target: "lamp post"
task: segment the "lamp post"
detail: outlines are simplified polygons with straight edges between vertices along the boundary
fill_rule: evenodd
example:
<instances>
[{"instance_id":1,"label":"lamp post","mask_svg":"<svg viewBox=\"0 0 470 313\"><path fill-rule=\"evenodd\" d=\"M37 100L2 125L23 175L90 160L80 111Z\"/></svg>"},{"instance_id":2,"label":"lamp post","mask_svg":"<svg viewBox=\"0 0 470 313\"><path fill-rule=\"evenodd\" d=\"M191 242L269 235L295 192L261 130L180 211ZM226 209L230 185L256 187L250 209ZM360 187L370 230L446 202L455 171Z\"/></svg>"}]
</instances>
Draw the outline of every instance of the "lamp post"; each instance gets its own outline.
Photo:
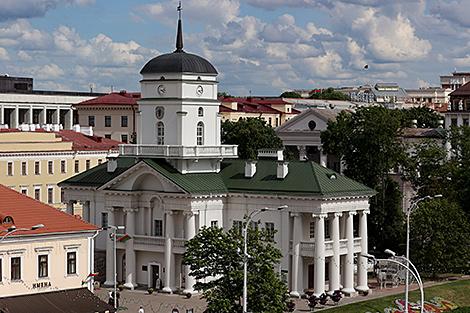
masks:
<instances>
[{"instance_id":1,"label":"lamp post","mask_svg":"<svg viewBox=\"0 0 470 313\"><path fill-rule=\"evenodd\" d=\"M248 238L247 233L248 227L253 218L260 213L267 211L279 211L287 208L287 205L285 205L275 208L264 208L253 211L245 218L245 225L243 226L244 246L244 254L243 261L244 265L243 298L243 313L247 313L247 268L249 255L248 254L247 244Z\"/></svg>"},{"instance_id":2,"label":"lamp post","mask_svg":"<svg viewBox=\"0 0 470 313\"><path fill-rule=\"evenodd\" d=\"M442 197L441 193L433 196L427 196L419 198L412 202L406 211L406 255L405 257L408 264L412 264L409 260L409 256L410 234L410 217L412 212L417 208L419 203L425 200L433 199ZM405 278L405 307L408 308L409 294L409 273L407 270Z\"/></svg>"},{"instance_id":3,"label":"lamp post","mask_svg":"<svg viewBox=\"0 0 470 313\"><path fill-rule=\"evenodd\" d=\"M369 259L373 259L375 264L379 261L383 261L392 263L397 264L403 267L407 270L407 273L411 273L418 283L420 290L421 303L420 308L420 313L424 313L424 290L422 282L420 277L419 274L413 264L414 271L408 266L403 263L393 259L378 259L374 256L370 254L366 253L361 253L361 256ZM386 248L385 252L388 253L392 253L393 256L395 256L394 252ZM405 312L408 313L408 303L406 303L405 306Z\"/></svg>"},{"instance_id":4,"label":"lamp post","mask_svg":"<svg viewBox=\"0 0 470 313\"><path fill-rule=\"evenodd\" d=\"M17 228L17 227L13 225L6 230L1 231L3 232L7 232L5 234L1 236L0 242L3 242L6 237L18 231L24 231L35 230L40 229L45 227L44 224L38 224L33 226L29 228Z\"/></svg>"},{"instance_id":5,"label":"lamp post","mask_svg":"<svg viewBox=\"0 0 470 313\"><path fill-rule=\"evenodd\" d=\"M114 303L114 307L117 311L117 265L116 267L117 259L116 236L116 234L117 230L121 230L125 229L125 226L122 226L108 225L107 229L108 228L112 229L112 233L111 235L113 242L114 257L113 258L114 279L113 285L114 293L113 299Z\"/></svg>"}]
</instances>

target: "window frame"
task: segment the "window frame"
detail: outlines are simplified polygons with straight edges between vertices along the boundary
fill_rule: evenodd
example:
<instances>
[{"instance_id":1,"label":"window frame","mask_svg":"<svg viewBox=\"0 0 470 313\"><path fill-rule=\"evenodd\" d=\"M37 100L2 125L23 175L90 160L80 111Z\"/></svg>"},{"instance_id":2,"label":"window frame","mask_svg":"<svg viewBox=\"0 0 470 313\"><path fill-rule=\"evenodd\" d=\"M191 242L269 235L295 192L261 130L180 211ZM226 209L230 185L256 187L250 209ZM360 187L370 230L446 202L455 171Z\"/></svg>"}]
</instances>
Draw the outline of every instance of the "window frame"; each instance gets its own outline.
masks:
<instances>
[{"instance_id":1,"label":"window frame","mask_svg":"<svg viewBox=\"0 0 470 313\"><path fill-rule=\"evenodd\" d=\"M204 115L204 108L203 107L199 107L198 110L198 117L203 117Z\"/></svg>"},{"instance_id":2,"label":"window frame","mask_svg":"<svg viewBox=\"0 0 470 313\"><path fill-rule=\"evenodd\" d=\"M108 212L101 212L101 227L103 228L107 228L109 226L109 222L108 217L109 217Z\"/></svg>"},{"instance_id":3,"label":"window frame","mask_svg":"<svg viewBox=\"0 0 470 313\"><path fill-rule=\"evenodd\" d=\"M163 122L162 121L158 121L156 125L156 137L157 145L164 145L165 143L165 126Z\"/></svg>"},{"instance_id":4,"label":"window frame","mask_svg":"<svg viewBox=\"0 0 470 313\"><path fill-rule=\"evenodd\" d=\"M87 159L86 162L86 164L85 169L88 170L91 168L91 160Z\"/></svg>"},{"instance_id":5,"label":"window frame","mask_svg":"<svg viewBox=\"0 0 470 313\"><path fill-rule=\"evenodd\" d=\"M35 175L40 175L41 173L41 162L39 161L35 161L34 165L34 169Z\"/></svg>"},{"instance_id":6,"label":"window frame","mask_svg":"<svg viewBox=\"0 0 470 313\"><path fill-rule=\"evenodd\" d=\"M154 219L154 227L153 232L154 230L154 236L157 237L163 237L164 235L164 228L163 219ZM160 230L160 235L157 231L157 229L161 229ZM159 227L157 228L157 225L159 225Z\"/></svg>"},{"instance_id":7,"label":"window frame","mask_svg":"<svg viewBox=\"0 0 470 313\"><path fill-rule=\"evenodd\" d=\"M79 275L78 264L78 252L76 248L72 249L66 249L65 257L66 261L66 268L65 266L66 273L65 273L67 277L72 276L77 276ZM72 252L75 256L74 260L75 264L75 272L69 272L70 267L69 266L69 254L72 254Z\"/></svg>"},{"instance_id":8,"label":"window frame","mask_svg":"<svg viewBox=\"0 0 470 313\"><path fill-rule=\"evenodd\" d=\"M127 129L128 125L128 116L126 115L122 115L121 118L121 127L126 127Z\"/></svg>"},{"instance_id":9,"label":"window frame","mask_svg":"<svg viewBox=\"0 0 470 313\"><path fill-rule=\"evenodd\" d=\"M28 162L26 161L22 161L21 164L21 175L23 176L27 176L28 174Z\"/></svg>"},{"instance_id":10,"label":"window frame","mask_svg":"<svg viewBox=\"0 0 470 313\"><path fill-rule=\"evenodd\" d=\"M104 126L107 128L112 127L112 116L104 116Z\"/></svg>"},{"instance_id":11,"label":"window frame","mask_svg":"<svg viewBox=\"0 0 470 313\"><path fill-rule=\"evenodd\" d=\"M54 173L54 164L53 160L48 160L47 166L48 168L48 173L49 175L53 175Z\"/></svg>"},{"instance_id":12,"label":"window frame","mask_svg":"<svg viewBox=\"0 0 470 313\"><path fill-rule=\"evenodd\" d=\"M47 189L47 204L53 204L54 202L54 187L52 186L48 186Z\"/></svg>"},{"instance_id":13,"label":"window frame","mask_svg":"<svg viewBox=\"0 0 470 313\"><path fill-rule=\"evenodd\" d=\"M39 186L35 186L34 189L34 199L38 201L42 201L40 200L41 198L41 187ZM39 196L37 197L36 198L37 193L36 195L37 191Z\"/></svg>"},{"instance_id":14,"label":"window frame","mask_svg":"<svg viewBox=\"0 0 470 313\"><path fill-rule=\"evenodd\" d=\"M80 171L80 160L75 160L74 163L74 171L75 173L79 173Z\"/></svg>"},{"instance_id":15,"label":"window frame","mask_svg":"<svg viewBox=\"0 0 470 313\"><path fill-rule=\"evenodd\" d=\"M10 258L10 281L13 282L20 282L22 281L22 277L23 257L20 255L12 255ZM13 266L13 259L17 259L19 260L18 269L18 278L13 278L13 271L14 267ZM15 267L16 269L16 264Z\"/></svg>"},{"instance_id":16,"label":"window frame","mask_svg":"<svg viewBox=\"0 0 470 313\"><path fill-rule=\"evenodd\" d=\"M49 278L49 254L46 254L42 253L37 255L38 259L37 260L38 263L36 264L38 265L37 270L37 275L38 279L42 279ZM41 257L45 257L46 258L45 260L45 268L40 267L43 265L44 265L44 262L41 261ZM42 270L45 270L45 273L42 273Z\"/></svg>"},{"instance_id":17,"label":"window frame","mask_svg":"<svg viewBox=\"0 0 470 313\"><path fill-rule=\"evenodd\" d=\"M274 242L275 236L275 223L273 222L265 222L265 229L269 237L268 239L272 242ZM269 224L269 228L268 226Z\"/></svg>"},{"instance_id":18,"label":"window frame","mask_svg":"<svg viewBox=\"0 0 470 313\"><path fill-rule=\"evenodd\" d=\"M201 121L200 120L197 124L196 133L196 145L204 145L204 141L205 137L204 135L205 127L203 122Z\"/></svg>"},{"instance_id":19,"label":"window frame","mask_svg":"<svg viewBox=\"0 0 470 313\"><path fill-rule=\"evenodd\" d=\"M128 143L128 134L121 134L121 142Z\"/></svg>"},{"instance_id":20,"label":"window frame","mask_svg":"<svg viewBox=\"0 0 470 313\"><path fill-rule=\"evenodd\" d=\"M218 220L211 220L210 223L211 223L210 227L219 227L218 224Z\"/></svg>"},{"instance_id":21,"label":"window frame","mask_svg":"<svg viewBox=\"0 0 470 313\"><path fill-rule=\"evenodd\" d=\"M7 161L7 176L14 176L14 163L13 161L9 161L8 163Z\"/></svg>"},{"instance_id":22,"label":"window frame","mask_svg":"<svg viewBox=\"0 0 470 313\"><path fill-rule=\"evenodd\" d=\"M95 121L95 116L93 115L89 115L88 118L88 126L93 127L95 127L96 123L95 124L96 119Z\"/></svg>"},{"instance_id":23,"label":"window frame","mask_svg":"<svg viewBox=\"0 0 470 313\"><path fill-rule=\"evenodd\" d=\"M310 239L314 239L315 237L315 221L310 221L309 226L309 237Z\"/></svg>"},{"instance_id":24,"label":"window frame","mask_svg":"<svg viewBox=\"0 0 470 313\"><path fill-rule=\"evenodd\" d=\"M67 170L67 164L66 160L61 160L60 165L60 169L62 174L66 174Z\"/></svg>"}]
</instances>

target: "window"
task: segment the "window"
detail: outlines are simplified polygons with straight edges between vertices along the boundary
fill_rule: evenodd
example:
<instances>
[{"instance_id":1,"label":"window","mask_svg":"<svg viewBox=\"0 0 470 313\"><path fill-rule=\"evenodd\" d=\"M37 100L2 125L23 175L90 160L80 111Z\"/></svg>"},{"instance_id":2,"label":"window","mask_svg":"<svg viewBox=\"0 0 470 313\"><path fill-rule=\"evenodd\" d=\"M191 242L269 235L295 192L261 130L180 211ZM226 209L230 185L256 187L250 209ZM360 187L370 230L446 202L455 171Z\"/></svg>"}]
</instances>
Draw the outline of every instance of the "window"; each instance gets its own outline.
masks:
<instances>
[{"instance_id":1,"label":"window","mask_svg":"<svg viewBox=\"0 0 470 313\"><path fill-rule=\"evenodd\" d=\"M272 126L272 118L270 117L269 116L268 121L269 126Z\"/></svg>"},{"instance_id":2,"label":"window","mask_svg":"<svg viewBox=\"0 0 470 313\"><path fill-rule=\"evenodd\" d=\"M0 282L4 281L3 280L2 277L3 279L3 267L2 269L3 265L3 260L4 259L0 258Z\"/></svg>"},{"instance_id":3,"label":"window","mask_svg":"<svg viewBox=\"0 0 470 313\"><path fill-rule=\"evenodd\" d=\"M353 233L354 237L358 237L359 235L359 216L360 215L357 214L353 215Z\"/></svg>"},{"instance_id":4,"label":"window","mask_svg":"<svg viewBox=\"0 0 470 313\"><path fill-rule=\"evenodd\" d=\"M27 174L27 162L22 162L21 165L21 174L24 176L28 175Z\"/></svg>"},{"instance_id":5,"label":"window","mask_svg":"<svg viewBox=\"0 0 470 313\"><path fill-rule=\"evenodd\" d=\"M88 116L88 126L95 127L95 116Z\"/></svg>"},{"instance_id":6,"label":"window","mask_svg":"<svg viewBox=\"0 0 470 313\"><path fill-rule=\"evenodd\" d=\"M309 238L311 238L311 239L315 237L315 222L313 221L311 221L309 225Z\"/></svg>"},{"instance_id":7,"label":"window","mask_svg":"<svg viewBox=\"0 0 470 313\"><path fill-rule=\"evenodd\" d=\"M128 143L128 135L126 134L122 134L121 137L121 141L125 143Z\"/></svg>"},{"instance_id":8,"label":"window","mask_svg":"<svg viewBox=\"0 0 470 313\"><path fill-rule=\"evenodd\" d=\"M324 226L325 238L329 239L330 237L330 224L328 219L326 217L324 220Z\"/></svg>"},{"instance_id":9,"label":"window","mask_svg":"<svg viewBox=\"0 0 470 313\"><path fill-rule=\"evenodd\" d=\"M270 241L274 241L274 233L275 235L274 223L270 222L266 222L265 224L265 228L268 236L268 238Z\"/></svg>"},{"instance_id":10,"label":"window","mask_svg":"<svg viewBox=\"0 0 470 313\"><path fill-rule=\"evenodd\" d=\"M8 162L7 167L7 175L9 176L13 176L13 162Z\"/></svg>"},{"instance_id":11,"label":"window","mask_svg":"<svg viewBox=\"0 0 470 313\"><path fill-rule=\"evenodd\" d=\"M197 145L204 145L204 124L201 122L200 121L197 125Z\"/></svg>"},{"instance_id":12,"label":"window","mask_svg":"<svg viewBox=\"0 0 470 313\"><path fill-rule=\"evenodd\" d=\"M79 170L80 164L79 160L75 160L74 165L74 169L75 173L79 173Z\"/></svg>"},{"instance_id":13,"label":"window","mask_svg":"<svg viewBox=\"0 0 470 313\"><path fill-rule=\"evenodd\" d=\"M161 220L155 220L154 223L154 236L161 237L163 236L163 221Z\"/></svg>"},{"instance_id":14,"label":"window","mask_svg":"<svg viewBox=\"0 0 470 313\"><path fill-rule=\"evenodd\" d=\"M242 234L243 226L243 222L239 220L234 220L233 223L233 228L236 229L239 234Z\"/></svg>"},{"instance_id":15,"label":"window","mask_svg":"<svg viewBox=\"0 0 470 313\"><path fill-rule=\"evenodd\" d=\"M22 187L21 189L21 193L24 195L27 195L28 193L28 189L26 187Z\"/></svg>"},{"instance_id":16,"label":"window","mask_svg":"<svg viewBox=\"0 0 470 313\"><path fill-rule=\"evenodd\" d=\"M218 227L218 221L216 220L212 220L211 223L211 227Z\"/></svg>"},{"instance_id":17,"label":"window","mask_svg":"<svg viewBox=\"0 0 470 313\"><path fill-rule=\"evenodd\" d=\"M101 227L103 228L107 228L108 226L108 213L106 212L102 212L101 215Z\"/></svg>"},{"instance_id":18,"label":"window","mask_svg":"<svg viewBox=\"0 0 470 313\"><path fill-rule=\"evenodd\" d=\"M48 161L48 174L53 174L53 161Z\"/></svg>"},{"instance_id":19,"label":"window","mask_svg":"<svg viewBox=\"0 0 470 313\"><path fill-rule=\"evenodd\" d=\"M11 260L11 280L14 281L21 280L21 257L12 257Z\"/></svg>"},{"instance_id":20,"label":"window","mask_svg":"<svg viewBox=\"0 0 470 313\"><path fill-rule=\"evenodd\" d=\"M90 160L86 160L86 170L89 170L91 166L91 161Z\"/></svg>"},{"instance_id":21,"label":"window","mask_svg":"<svg viewBox=\"0 0 470 313\"><path fill-rule=\"evenodd\" d=\"M61 173L66 173L66 162L65 160L61 160Z\"/></svg>"},{"instance_id":22,"label":"window","mask_svg":"<svg viewBox=\"0 0 470 313\"><path fill-rule=\"evenodd\" d=\"M453 126L457 126L457 118L452 118L451 121L451 125Z\"/></svg>"},{"instance_id":23,"label":"window","mask_svg":"<svg viewBox=\"0 0 470 313\"><path fill-rule=\"evenodd\" d=\"M34 191L34 199L35 199L39 201L40 201L40 194L41 190L40 187L36 187Z\"/></svg>"},{"instance_id":24,"label":"window","mask_svg":"<svg viewBox=\"0 0 470 313\"><path fill-rule=\"evenodd\" d=\"M111 116L105 116L105 127L111 127L112 123L112 119Z\"/></svg>"},{"instance_id":25,"label":"window","mask_svg":"<svg viewBox=\"0 0 470 313\"><path fill-rule=\"evenodd\" d=\"M128 116L121 116L121 127L128 127Z\"/></svg>"},{"instance_id":26,"label":"window","mask_svg":"<svg viewBox=\"0 0 470 313\"><path fill-rule=\"evenodd\" d=\"M77 272L77 264L76 253L75 251L73 252L67 252L67 275L76 274Z\"/></svg>"},{"instance_id":27,"label":"window","mask_svg":"<svg viewBox=\"0 0 470 313\"><path fill-rule=\"evenodd\" d=\"M111 139L111 134L106 134L103 136L107 139Z\"/></svg>"},{"instance_id":28,"label":"window","mask_svg":"<svg viewBox=\"0 0 470 313\"><path fill-rule=\"evenodd\" d=\"M203 117L204 115L204 109L201 107L199 107L198 110L198 117Z\"/></svg>"},{"instance_id":29,"label":"window","mask_svg":"<svg viewBox=\"0 0 470 313\"><path fill-rule=\"evenodd\" d=\"M98 165L102 164L102 159L98 159L97 163L98 161Z\"/></svg>"},{"instance_id":30,"label":"window","mask_svg":"<svg viewBox=\"0 0 470 313\"><path fill-rule=\"evenodd\" d=\"M40 161L35 161L35 175L40 175Z\"/></svg>"},{"instance_id":31,"label":"window","mask_svg":"<svg viewBox=\"0 0 470 313\"><path fill-rule=\"evenodd\" d=\"M279 125L279 119L280 118L276 117L276 127L280 126Z\"/></svg>"},{"instance_id":32,"label":"window","mask_svg":"<svg viewBox=\"0 0 470 313\"><path fill-rule=\"evenodd\" d=\"M43 278L48 277L48 255L39 255L38 258L38 276L39 278Z\"/></svg>"},{"instance_id":33,"label":"window","mask_svg":"<svg viewBox=\"0 0 470 313\"><path fill-rule=\"evenodd\" d=\"M158 122L157 125L157 144L160 145L164 145L164 126L163 122Z\"/></svg>"},{"instance_id":34,"label":"window","mask_svg":"<svg viewBox=\"0 0 470 313\"><path fill-rule=\"evenodd\" d=\"M53 187L48 187L47 203L49 204L53 204L54 203L53 200Z\"/></svg>"}]
</instances>

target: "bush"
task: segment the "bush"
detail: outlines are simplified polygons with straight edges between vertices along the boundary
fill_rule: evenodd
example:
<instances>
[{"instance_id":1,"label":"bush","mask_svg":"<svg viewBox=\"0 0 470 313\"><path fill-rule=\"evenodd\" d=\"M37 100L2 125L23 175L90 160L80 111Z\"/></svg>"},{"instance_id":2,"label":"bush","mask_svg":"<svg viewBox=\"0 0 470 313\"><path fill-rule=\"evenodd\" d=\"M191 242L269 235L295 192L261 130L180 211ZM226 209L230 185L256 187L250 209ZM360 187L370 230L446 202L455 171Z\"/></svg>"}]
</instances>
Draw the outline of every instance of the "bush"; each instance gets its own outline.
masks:
<instances>
[{"instance_id":1,"label":"bush","mask_svg":"<svg viewBox=\"0 0 470 313\"><path fill-rule=\"evenodd\" d=\"M450 311L453 313L470 313L470 307L461 307L463 308L459 308L455 310Z\"/></svg>"}]
</instances>

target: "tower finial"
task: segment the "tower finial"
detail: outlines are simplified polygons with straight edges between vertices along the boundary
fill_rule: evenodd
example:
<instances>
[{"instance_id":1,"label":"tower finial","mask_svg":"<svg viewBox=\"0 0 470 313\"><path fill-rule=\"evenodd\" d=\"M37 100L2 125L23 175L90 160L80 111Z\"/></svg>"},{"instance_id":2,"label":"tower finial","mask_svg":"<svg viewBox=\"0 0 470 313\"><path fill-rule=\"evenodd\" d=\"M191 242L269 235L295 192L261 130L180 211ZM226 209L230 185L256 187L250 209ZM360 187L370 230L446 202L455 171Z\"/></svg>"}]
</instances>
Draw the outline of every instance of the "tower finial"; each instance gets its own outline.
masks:
<instances>
[{"instance_id":1,"label":"tower finial","mask_svg":"<svg viewBox=\"0 0 470 313\"><path fill-rule=\"evenodd\" d=\"M176 51L174 52L183 52L183 41L182 28L182 24L181 17L182 9L181 0L178 5L177 10L179 14L178 25L177 34L176 47Z\"/></svg>"}]
</instances>

